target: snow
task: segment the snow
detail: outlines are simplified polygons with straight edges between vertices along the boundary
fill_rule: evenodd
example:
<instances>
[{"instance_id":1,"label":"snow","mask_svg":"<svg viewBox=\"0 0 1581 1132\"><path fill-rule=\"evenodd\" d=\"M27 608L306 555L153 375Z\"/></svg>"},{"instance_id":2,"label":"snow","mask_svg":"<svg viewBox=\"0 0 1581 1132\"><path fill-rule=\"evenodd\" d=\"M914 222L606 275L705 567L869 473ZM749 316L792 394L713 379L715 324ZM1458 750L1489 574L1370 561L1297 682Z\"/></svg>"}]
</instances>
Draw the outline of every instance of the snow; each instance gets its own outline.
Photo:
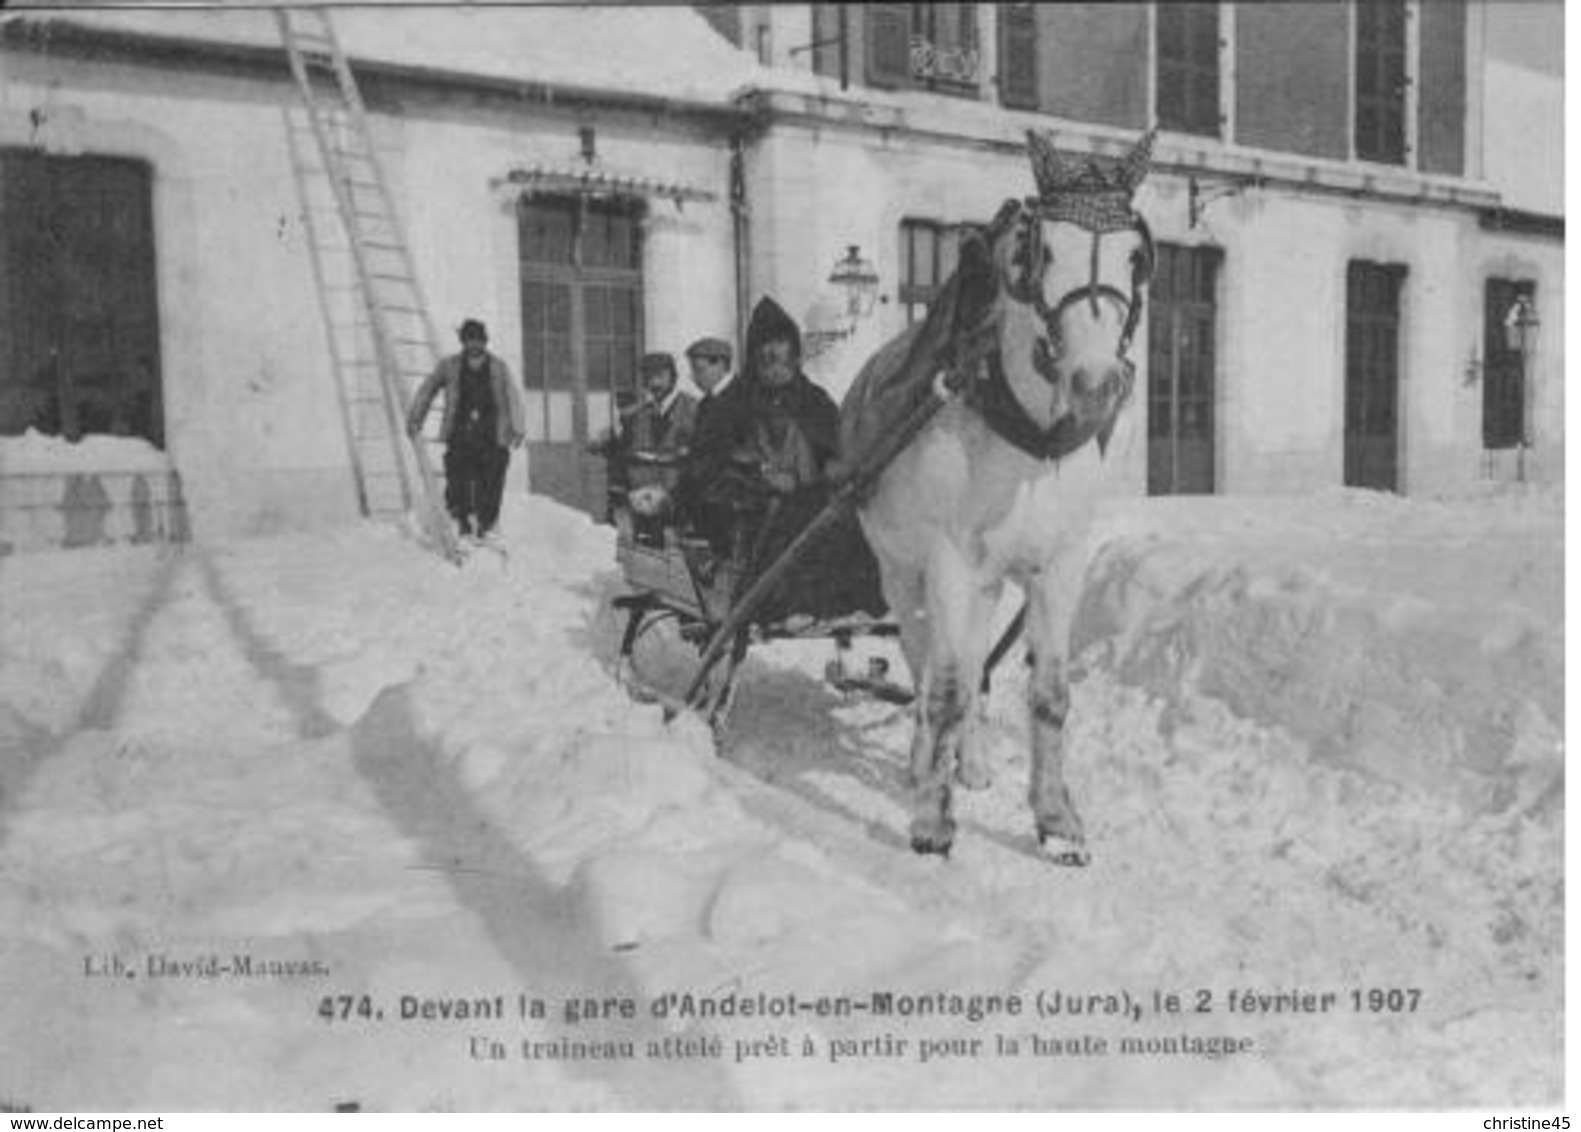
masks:
<instances>
[{"instance_id":1,"label":"snow","mask_svg":"<svg viewBox=\"0 0 1581 1132\"><path fill-rule=\"evenodd\" d=\"M211 546L94 549L0 560L0 952L2 1101L49 1110L698 1108L1489 1107L1557 1101L1562 1087L1562 499L1551 493L1420 503L1338 491L1311 497L1126 501L1105 516L1080 613L1067 768L1095 853L1089 869L1061 870L1038 858L1027 813L1021 664L1006 663L980 724L997 780L959 800L961 831L951 860L915 858L906 847L906 713L828 691L821 643L767 645L750 655L721 759L703 725L632 701L617 687L612 533L543 499L513 497L504 520L511 552L452 567L379 525ZM764 1018L772 1003L879 991L932 1004L941 993L1020 996L1021 1014ZM1245 1053L1120 1053L1122 1037L1175 1045L1215 1037L1251 1041ZM504 1019L400 1018L409 1009L500 996ZM1337 996L1326 1012L1231 1010L1277 992ZM304 965L306 974L203 974L209 956ZM1419 991L1412 1010L1351 1010L1351 991ZM565 1043L635 1042L630 1059L568 1058ZM676 1013L686 992L737 1013L703 1020ZM1084 1038L1108 1043L1104 1055L1049 1052ZM516 995L545 1001L546 1018L515 1016ZM1158 1012L1154 993L1180 995L1181 1013Z\"/></svg>"},{"instance_id":2,"label":"snow","mask_svg":"<svg viewBox=\"0 0 1581 1132\"><path fill-rule=\"evenodd\" d=\"M124 472L169 472L170 464L166 454L143 438L91 434L72 442L58 436L46 435L30 428L20 436L0 436L0 475Z\"/></svg>"},{"instance_id":3,"label":"snow","mask_svg":"<svg viewBox=\"0 0 1581 1132\"><path fill-rule=\"evenodd\" d=\"M415 3L410 7L335 7L332 20L342 48L353 59L527 83L556 84L725 104L738 89L756 83L764 72L753 56L734 47L687 6L431 5ZM239 7L232 10L206 9L33 11L15 14L14 19L59 21L101 30L276 49L282 45L273 13Z\"/></svg>"}]
</instances>

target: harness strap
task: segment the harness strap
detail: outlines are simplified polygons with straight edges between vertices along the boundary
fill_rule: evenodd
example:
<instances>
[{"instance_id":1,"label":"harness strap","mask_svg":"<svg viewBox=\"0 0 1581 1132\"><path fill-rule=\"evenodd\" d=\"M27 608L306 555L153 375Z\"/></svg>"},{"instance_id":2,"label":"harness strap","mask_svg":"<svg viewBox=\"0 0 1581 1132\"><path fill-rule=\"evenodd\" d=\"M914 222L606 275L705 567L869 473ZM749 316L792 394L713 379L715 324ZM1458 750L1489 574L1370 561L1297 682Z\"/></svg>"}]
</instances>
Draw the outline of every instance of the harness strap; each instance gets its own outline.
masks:
<instances>
[{"instance_id":1,"label":"harness strap","mask_svg":"<svg viewBox=\"0 0 1581 1132\"><path fill-rule=\"evenodd\" d=\"M1039 461L1052 462L1067 457L1101 434L1106 435L1114 422L1109 418L1083 426L1067 415L1046 429L1033 420L1010 388L999 353L996 349L987 358L987 377L973 382L967 387L966 401L1001 438Z\"/></svg>"}]
</instances>

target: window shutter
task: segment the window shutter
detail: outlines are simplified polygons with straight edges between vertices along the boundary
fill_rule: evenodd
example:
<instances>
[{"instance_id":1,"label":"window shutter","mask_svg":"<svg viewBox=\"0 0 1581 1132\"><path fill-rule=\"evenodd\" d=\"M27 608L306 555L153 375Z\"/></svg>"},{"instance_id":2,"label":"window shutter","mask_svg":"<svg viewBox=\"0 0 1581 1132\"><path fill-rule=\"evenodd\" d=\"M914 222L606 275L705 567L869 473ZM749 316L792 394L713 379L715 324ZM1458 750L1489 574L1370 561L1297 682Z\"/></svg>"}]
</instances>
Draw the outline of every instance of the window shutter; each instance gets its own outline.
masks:
<instances>
[{"instance_id":1,"label":"window shutter","mask_svg":"<svg viewBox=\"0 0 1581 1132\"><path fill-rule=\"evenodd\" d=\"M866 46L868 82L875 87L902 87L911 85L910 47L911 39L911 4L875 3L867 6Z\"/></svg>"},{"instance_id":2,"label":"window shutter","mask_svg":"<svg viewBox=\"0 0 1581 1132\"><path fill-rule=\"evenodd\" d=\"M816 3L812 6L813 70L817 75L840 78L840 58L841 6L833 3Z\"/></svg>"},{"instance_id":3,"label":"window shutter","mask_svg":"<svg viewBox=\"0 0 1581 1132\"><path fill-rule=\"evenodd\" d=\"M1046 70L1046 82L1040 82L1040 110L1079 121L1142 129L1150 119L1147 102L1149 6L1138 3L1041 4L1038 21L1045 43L1040 63Z\"/></svg>"},{"instance_id":4,"label":"window shutter","mask_svg":"<svg viewBox=\"0 0 1581 1132\"><path fill-rule=\"evenodd\" d=\"M1341 159L1349 157L1349 139L1346 134L1351 62L1347 52L1351 6L1337 3L1241 3L1235 7L1236 94L1235 140L1242 145Z\"/></svg>"},{"instance_id":5,"label":"window shutter","mask_svg":"<svg viewBox=\"0 0 1581 1132\"><path fill-rule=\"evenodd\" d=\"M1464 0L1435 0L1420 5L1420 78L1418 126L1419 168L1430 172L1460 174L1464 171L1466 100L1466 56L1467 8Z\"/></svg>"},{"instance_id":6,"label":"window shutter","mask_svg":"<svg viewBox=\"0 0 1581 1132\"><path fill-rule=\"evenodd\" d=\"M1000 6L1000 98L1005 107L1038 109L1037 26L1035 5L1028 3L1007 3Z\"/></svg>"}]
</instances>

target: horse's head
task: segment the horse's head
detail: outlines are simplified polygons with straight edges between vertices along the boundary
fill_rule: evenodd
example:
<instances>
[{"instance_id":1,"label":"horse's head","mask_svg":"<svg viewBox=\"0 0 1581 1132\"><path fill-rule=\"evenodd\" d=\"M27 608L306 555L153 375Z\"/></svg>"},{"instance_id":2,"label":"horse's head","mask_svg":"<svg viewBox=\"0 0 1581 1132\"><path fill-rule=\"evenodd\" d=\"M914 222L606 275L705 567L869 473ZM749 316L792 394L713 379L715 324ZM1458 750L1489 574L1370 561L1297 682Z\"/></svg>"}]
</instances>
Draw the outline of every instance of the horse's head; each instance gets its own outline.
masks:
<instances>
[{"instance_id":1,"label":"horse's head","mask_svg":"<svg viewBox=\"0 0 1581 1132\"><path fill-rule=\"evenodd\" d=\"M1131 194L1146 172L1151 136L1145 137L1127 157L1107 168L1091 157L1073 161L1059 155L1041 134L1029 134L1039 193L1034 199L1007 201L984 231L964 241L961 254L962 296L960 322L982 325L991 320L999 337L989 363L1001 366L1009 389L1035 424L1047 430L1069 415L1082 432L1096 431L1105 442L1117 412L1130 395L1135 370L1129 354L1153 266L1152 240L1144 222L1131 208Z\"/></svg>"}]
</instances>

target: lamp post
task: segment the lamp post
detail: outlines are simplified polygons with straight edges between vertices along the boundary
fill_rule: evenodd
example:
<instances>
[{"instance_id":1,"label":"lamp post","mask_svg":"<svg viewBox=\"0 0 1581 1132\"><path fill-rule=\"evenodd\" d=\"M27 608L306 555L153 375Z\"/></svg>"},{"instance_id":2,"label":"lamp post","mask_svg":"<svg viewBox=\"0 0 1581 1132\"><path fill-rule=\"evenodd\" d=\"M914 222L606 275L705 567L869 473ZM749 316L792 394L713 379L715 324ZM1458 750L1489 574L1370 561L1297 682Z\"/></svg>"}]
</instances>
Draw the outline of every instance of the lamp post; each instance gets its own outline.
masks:
<instances>
[{"instance_id":1,"label":"lamp post","mask_svg":"<svg viewBox=\"0 0 1581 1132\"><path fill-rule=\"evenodd\" d=\"M877 297L879 277L873 265L860 254L859 245L849 245L844 257L837 262L829 277L829 282L834 284L844 292L846 297L846 309L853 331L857 321L871 314Z\"/></svg>"},{"instance_id":2,"label":"lamp post","mask_svg":"<svg viewBox=\"0 0 1581 1132\"><path fill-rule=\"evenodd\" d=\"M804 338L809 356L821 354L834 344L854 335L860 322L871 315L877 302L880 278L873 264L862 255L858 245L848 245L844 256L837 261L828 278L840 298L819 301L809 322L809 329Z\"/></svg>"},{"instance_id":3,"label":"lamp post","mask_svg":"<svg viewBox=\"0 0 1581 1132\"><path fill-rule=\"evenodd\" d=\"M1536 403L1534 355L1537 343L1540 321L1530 295L1518 294L1507 313L1504 322L1507 349L1519 353L1522 379L1522 412L1517 474L1521 482L1526 482L1528 453L1532 447L1534 437L1533 416Z\"/></svg>"}]
</instances>

